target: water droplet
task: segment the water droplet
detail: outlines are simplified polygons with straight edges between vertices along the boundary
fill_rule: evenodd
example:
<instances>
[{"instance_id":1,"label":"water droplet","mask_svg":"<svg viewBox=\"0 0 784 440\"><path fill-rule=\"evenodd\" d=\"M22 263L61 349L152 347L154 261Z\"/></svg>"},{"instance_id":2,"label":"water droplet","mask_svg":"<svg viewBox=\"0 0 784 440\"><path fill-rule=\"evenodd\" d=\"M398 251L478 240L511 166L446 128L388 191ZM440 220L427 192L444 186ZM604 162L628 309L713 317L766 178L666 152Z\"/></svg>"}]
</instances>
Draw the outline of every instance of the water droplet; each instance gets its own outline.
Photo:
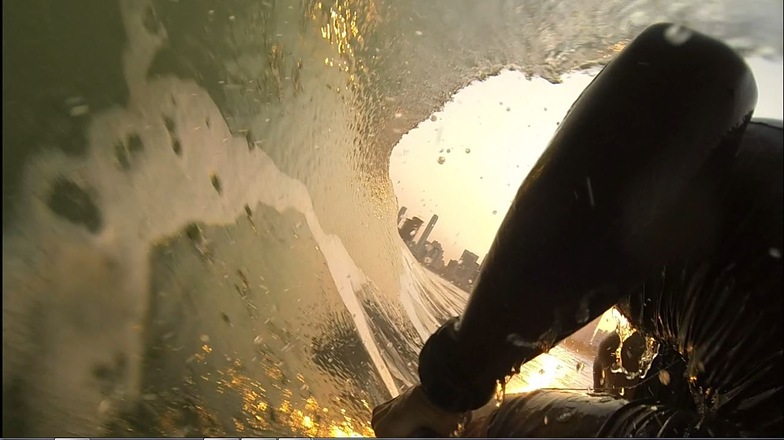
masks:
<instances>
[{"instance_id":1,"label":"water droplet","mask_svg":"<svg viewBox=\"0 0 784 440\"><path fill-rule=\"evenodd\" d=\"M781 258L781 251L780 249L775 247L771 247L769 250L769 254L772 258L779 259Z\"/></svg>"},{"instance_id":2,"label":"water droplet","mask_svg":"<svg viewBox=\"0 0 784 440\"><path fill-rule=\"evenodd\" d=\"M497 210L493 210L492 213L494 215L498 214L497 213Z\"/></svg>"},{"instance_id":3,"label":"water droplet","mask_svg":"<svg viewBox=\"0 0 784 440\"><path fill-rule=\"evenodd\" d=\"M502 403L503 403L505 399L505 395L506 383L505 381L498 381L497 383L497 387L495 397L495 401L496 407L500 407Z\"/></svg>"},{"instance_id":4,"label":"water droplet","mask_svg":"<svg viewBox=\"0 0 784 440\"><path fill-rule=\"evenodd\" d=\"M507 112L510 112L511 110L510 106L509 108L508 106L506 109Z\"/></svg>"},{"instance_id":5,"label":"water droplet","mask_svg":"<svg viewBox=\"0 0 784 440\"><path fill-rule=\"evenodd\" d=\"M575 314L575 319L578 324L584 324L589 320L590 316L590 311L587 302L584 298L581 302Z\"/></svg>"},{"instance_id":6,"label":"water droplet","mask_svg":"<svg viewBox=\"0 0 784 440\"><path fill-rule=\"evenodd\" d=\"M403 116L402 113L398 112L399 113L395 113L394 116L397 119L401 118Z\"/></svg>"},{"instance_id":7,"label":"water droplet","mask_svg":"<svg viewBox=\"0 0 784 440\"><path fill-rule=\"evenodd\" d=\"M665 39L671 44L677 46L681 45L688 41L692 35L691 31L681 26L677 25L671 25L665 30L664 35Z\"/></svg>"},{"instance_id":8,"label":"water droplet","mask_svg":"<svg viewBox=\"0 0 784 440\"><path fill-rule=\"evenodd\" d=\"M220 179L218 175L214 173L213 172L210 176L210 180L213 187L218 194L222 194L222 185Z\"/></svg>"},{"instance_id":9,"label":"water droplet","mask_svg":"<svg viewBox=\"0 0 784 440\"><path fill-rule=\"evenodd\" d=\"M661 383L666 386L667 385L669 385L670 381L670 374L665 370L661 370L658 374L658 378L660 382Z\"/></svg>"},{"instance_id":10,"label":"water droplet","mask_svg":"<svg viewBox=\"0 0 784 440\"><path fill-rule=\"evenodd\" d=\"M436 115L431 115L430 120L434 122L438 120L436 119L438 119Z\"/></svg>"},{"instance_id":11,"label":"water droplet","mask_svg":"<svg viewBox=\"0 0 784 440\"><path fill-rule=\"evenodd\" d=\"M592 209L595 205L594 197L592 187L591 181L590 177L586 177L586 182L587 190L589 197L589 202Z\"/></svg>"},{"instance_id":12,"label":"water droplet","mask_svg":"<svg viewBox=\"0 0 784 440\"><path fill-rule=\"evenodd\" d=\"M263 342L263 338L260 336L256 336L253 341L254 345L261 345Z\"/></svg>"},{"instance_id":13,"label":"water droplet","mask_svg":"<svg viewBox=\"0 0 784 440\"><path fill-rule=\"evenodd\" d=\"M466 148L465 151L466 154L468 154L472 151L471 150L470 148Z\"/></svg>"},{"instance_id":14,"label":"water droplet","mask_svg":"<svg viewBox=\"0 0 784 440\"><path fill-rule=\"evenodd\" d=\"M88 105L84 104L80 104L82 105L76 105L70 108L69 112L70 116L75 117L82 116L88 114L90 110Z\"/></svg>"},{"instance_id":15,"label":"water droplet","mask_svg":"<svg viewBox=\"0 0 784 440\"><path fill-rule=\"evenodd\" d=\"M538 348L539 344L535 342L526 341L521 335L514 333L507 335L506 341L517 347Z\"/></svg>"},{"instance_id":16,"label":"water droplet","mask_svg":"<svg viewBox=\"0 0 784 440\"><path fill-rule=\"evenodd\" d=\"M441 156L439 156L437 160L438 164L444 164L445 160L445 157Z\"/></svg>"},{"instance_id":17,"label":"water droplet","mask_svg":"<svg viewBox=\"0 0 784 440\"><path fill-rule=\"evenodd\" d=\"M562 413L556 417L556 421L559 422L565 422L569 420L574 414L574 411L568 410L567 410Z\"/></svg>"},{"instance_id":18,"label":"water droplet","mask_svg":"<svg viewBox=\"0 0 784 440\"><path fill-rule=\"evenodd\" d=\"M543 421L544 425L548 425L549 424L549 420L547 415L545 415L543 419Z\"/></svg>"},{"instance_id":19,"label":"water droplet","mask_svg":"<svg viewBox=\"0 0 784 440\"><path fill-rule=\"evenodd\" d=\"M450 153L451 151L451 149L446 149L446 153Z\"/></svg>"},{"instance_id":20,"label":"water droplet","mask_svg":"<svg viewBox=\"0 0 784 440\"><path fill-rule=\"evenodd\" d=\"M423 32L418 30L414 32L416 33L415 34L418 36L422 36L423 34Z\"/></svg>"},{"instance_id":21,"label":"water droplet","mask_svg":"<svg viewBox=\"0 0 784 440\"><path fill-rule=\"evenodd\" d=\"M205 334L202 334L200 337L200 341L204 343L208 343L210 340L209 336Z\"/></svg>"},{"instance_id":22,"label":"water droplet","mask_svg":"<svg viewBox=\"0 0 784 440\"><path fill-rule=\"evenodd\" d=\"M582 371L585 366L586 365L582 362L578 362L575 367L577 373L579 373Z\"/></svg>"}]
</instances>

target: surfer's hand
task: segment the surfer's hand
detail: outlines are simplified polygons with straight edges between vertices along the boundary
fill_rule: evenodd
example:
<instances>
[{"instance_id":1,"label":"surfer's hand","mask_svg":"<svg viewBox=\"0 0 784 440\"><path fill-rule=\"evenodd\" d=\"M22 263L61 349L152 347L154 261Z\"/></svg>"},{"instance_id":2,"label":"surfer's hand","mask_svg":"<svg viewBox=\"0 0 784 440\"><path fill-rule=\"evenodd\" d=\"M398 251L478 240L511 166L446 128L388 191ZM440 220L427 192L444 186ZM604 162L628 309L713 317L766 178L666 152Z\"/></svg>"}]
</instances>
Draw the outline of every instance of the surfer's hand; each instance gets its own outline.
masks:
<instances>
[{"instance_id":1,"label":"surfer's hand","mask_svg":"<svg viewBox=\"0 0 784 440\"><path fill-rule=\"evenodd\" d=\"M448 412L438 407L429 400L421 386L419 385L407 390L395 398L374 408L371 421L371 425L377 437L400 437L421 436L423 432L431 432L433 436L448 437L458 428L458 424L465 418L466 414Z\"/></svg>"}]
</instances>

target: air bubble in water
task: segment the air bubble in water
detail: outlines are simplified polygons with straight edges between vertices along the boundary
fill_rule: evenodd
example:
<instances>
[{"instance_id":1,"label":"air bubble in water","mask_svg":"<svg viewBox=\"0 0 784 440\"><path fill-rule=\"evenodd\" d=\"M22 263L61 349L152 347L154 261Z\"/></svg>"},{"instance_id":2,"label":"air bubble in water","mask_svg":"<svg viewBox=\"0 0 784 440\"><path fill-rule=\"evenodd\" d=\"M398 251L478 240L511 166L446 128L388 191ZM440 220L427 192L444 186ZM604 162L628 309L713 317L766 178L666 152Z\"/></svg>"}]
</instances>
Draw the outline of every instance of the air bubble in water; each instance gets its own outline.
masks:
<instances>
[{"instance_id":1,"label":"air bubble in water","mask_svg":"<svg viewBox=\"0 0 784 440\"><path fill-rule=\"evenodd\" d=\"M665 39L671 44L677 46L681 45L688 41L692 35L691 31L681 26L677 25L671 25L665 30L664 35Z\"/></svg>"},{"instance_id":2,"label":"air bubble in water","mask_svg":"<svg viewBox=\"0 0 784 440\"><path fill-rule=\"evenodd\" d=\"M445 157L441 156L439 156L437 160L438 164L444 164L445 160Z\"/></svg>"}]
</instances>

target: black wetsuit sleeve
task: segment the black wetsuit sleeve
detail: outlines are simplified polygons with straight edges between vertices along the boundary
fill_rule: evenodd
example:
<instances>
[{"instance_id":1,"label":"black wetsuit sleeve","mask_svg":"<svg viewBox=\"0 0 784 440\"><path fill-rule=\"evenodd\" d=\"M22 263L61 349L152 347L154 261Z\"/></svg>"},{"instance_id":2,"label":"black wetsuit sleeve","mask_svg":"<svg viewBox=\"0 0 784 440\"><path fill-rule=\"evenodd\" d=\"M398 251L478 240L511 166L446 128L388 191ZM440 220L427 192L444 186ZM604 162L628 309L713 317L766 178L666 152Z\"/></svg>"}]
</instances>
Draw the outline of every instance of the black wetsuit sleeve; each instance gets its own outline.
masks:
<instances>
[{"instance_id":1,"label":"black wetsuit sleeve","mask_svg":"<svg viewBox=\"0 0 784 440\"><path fill-rule=\"evenodd\" d=\"M681 238L690 234L663 220L709 157L719 151L735 149L756 103L756 86L747 65L730 48L708 37L664 24L649 27L597 76L574 104L547 149L523 183L498 232L462 317L446 323L428 339L420 355L419 375L425 392L434 403L452 412L479 408L491 398L497 383L523 363L544 352L606 310L680 250Z\"/></svg>"}]
</instances>

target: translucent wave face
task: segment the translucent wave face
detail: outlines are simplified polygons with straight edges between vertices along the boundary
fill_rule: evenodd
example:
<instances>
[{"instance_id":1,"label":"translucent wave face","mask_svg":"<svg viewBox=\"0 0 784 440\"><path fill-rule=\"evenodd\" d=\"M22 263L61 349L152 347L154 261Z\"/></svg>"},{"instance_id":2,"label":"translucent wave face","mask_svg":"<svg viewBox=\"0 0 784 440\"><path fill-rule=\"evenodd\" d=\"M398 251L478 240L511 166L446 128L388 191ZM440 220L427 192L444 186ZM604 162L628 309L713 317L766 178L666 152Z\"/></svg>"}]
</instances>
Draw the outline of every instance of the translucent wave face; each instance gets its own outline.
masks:
<instances>
[{"instance_id":1,"label":"translucent wave face","mask_svg":"<svg viewBox=\"0 0 784 440\"><path fill-rule=\"evenodd\" d=\"M403 258L395 223L397 206L388 168L393 147L403 135L444 105L453 93L470 82L509 68L557 82L570 70L603 64L649 23L670 19L719 37L747 54L781 56L781 2L759 1L747 6L732 2L686 3L587 1L577 8L566 2L341 1L292 3L271 1L193 2L149 1L102 2L86 13L66 1L55 4L33 0L7 6L9 43L4 48L4 81L3 356L4 420L16 420L2 433L23 436L102 435L280 434L323 435L369 434L369 409L416 379L416 353L426 335L448 315L459 313L466 293L432 278ZM466 146L441 155L448 167L456 154L474 158L477 146Z\"/></svg>"}]
</instances>

